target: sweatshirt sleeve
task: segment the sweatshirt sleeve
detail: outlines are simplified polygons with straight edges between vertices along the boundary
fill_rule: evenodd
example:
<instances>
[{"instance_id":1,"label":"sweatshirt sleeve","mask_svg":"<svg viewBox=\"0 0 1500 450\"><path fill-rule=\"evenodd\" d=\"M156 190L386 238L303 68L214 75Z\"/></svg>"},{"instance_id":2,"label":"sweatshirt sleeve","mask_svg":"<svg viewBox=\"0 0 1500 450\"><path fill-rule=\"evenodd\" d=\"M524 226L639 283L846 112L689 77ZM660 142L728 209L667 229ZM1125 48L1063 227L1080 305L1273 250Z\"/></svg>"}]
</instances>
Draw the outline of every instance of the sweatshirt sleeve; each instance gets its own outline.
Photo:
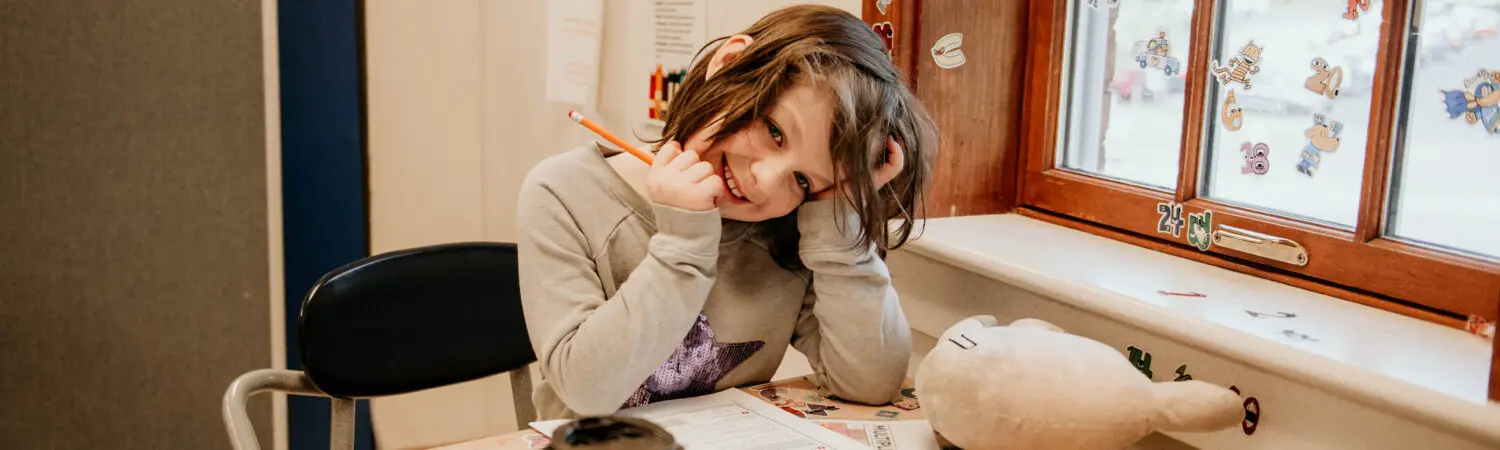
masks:
<instances>
[{"instance_id":1,"label":"sweatshirt sleeve","mask_svg":"<svg viewBox=\"0 0 1500 450\"><path fill-rule=\"evenodd\" d=\"M647 254L612 297L606 298L588 242L574 217L588 217L587 207L570 210L549 187L528 181L521 188L517 218L520 283L525 319L541 371L567 408L585 416L614 413L650 374L678 347L702 310L715 276L722 227L718 211L690 211L662 205L654 205L658 231L650 240Z\"/></svg>"},{"instance_id":2,"label":"sweatshirt sleeve","mask_svg":"<svg viewBox=\"0 0 1500 450\"><path fill-rule=\"evenodd\" d=\"M896 397L906 376L911 351L910 330L884 261L879 258L873 246L859 246L857 236L858 218L851 212L839 218L835 199L804 203L798 210L798 225L801 236L799 250L802 261L812 272L812 283L795 329L793 345L808 358L811 366L831 394L847 400L870 404L884 404Z\"/></svg>"}]
</instances>

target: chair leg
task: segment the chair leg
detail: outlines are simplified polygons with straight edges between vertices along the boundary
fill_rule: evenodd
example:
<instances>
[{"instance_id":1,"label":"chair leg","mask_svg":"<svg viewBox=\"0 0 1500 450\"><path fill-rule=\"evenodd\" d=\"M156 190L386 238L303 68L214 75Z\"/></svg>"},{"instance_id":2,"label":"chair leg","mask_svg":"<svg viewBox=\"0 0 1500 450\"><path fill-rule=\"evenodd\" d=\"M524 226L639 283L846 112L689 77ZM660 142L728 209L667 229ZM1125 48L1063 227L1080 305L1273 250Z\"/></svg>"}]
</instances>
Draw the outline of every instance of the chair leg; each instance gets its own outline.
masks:
<instances>
[{"instance_id":1,"label":"chair leg","mask_svg":"<svg viewBox=\"0 0 1500 450\"><path fill-rule=\"evenodd\" d=\"M330 450L353 450L355 442L355 425L356 403L354 399L331 398L330 446Z\"/></svg>"},{"instance_id":2,"label":"chair leg","mask_svg":"<svg viewBox=\"0 0 1500 450\"><path fill-rule=\"evenodd\" d=\"M518 429L523 430L530 428L530 423L536 420L537 414L531 398L533 389L529 367L522 368L508 372L512 389L513 404L515 409Z\"/></svg>"}]
</instances>

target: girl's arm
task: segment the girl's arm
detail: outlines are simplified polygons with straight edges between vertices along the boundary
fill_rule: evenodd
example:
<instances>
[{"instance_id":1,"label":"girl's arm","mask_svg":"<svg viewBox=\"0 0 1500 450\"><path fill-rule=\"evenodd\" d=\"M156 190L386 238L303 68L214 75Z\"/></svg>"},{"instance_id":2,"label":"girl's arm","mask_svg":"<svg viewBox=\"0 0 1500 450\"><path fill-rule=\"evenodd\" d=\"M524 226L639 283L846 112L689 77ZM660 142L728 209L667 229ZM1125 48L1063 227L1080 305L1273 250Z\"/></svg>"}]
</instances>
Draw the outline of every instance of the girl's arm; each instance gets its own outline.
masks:
<instances>
[{"instance_id":1,"label":"girl's arm","mask_svg":"<svg viewBox=\"0 0 1500 450\"><path fill-rule=\"evenodd\" d=\"M830 393L843 399L870 404L884 404L896 397L906 376L911 350L909 325L902 311L887 268L872 246L860 247L857 239L858 217L846 208L845 215L836 219L838 199L807 202L798 209L798 224L801 235L799 246L802 261L813 272L813 279L793 336L793 345L804 354Z\"/></svg>"},{"instance_id":2,"label":"girl's arm","mask_svg":"<svg viewBox=\"0 0 1500 450\"><path fill-rule=\"evenodd\" d=\"M722 224L717 210L691 211L657 204L654 210L659 231L650 239L648 253L614 295L606 300L588 240L577 226L597 211L568 209L549 186L527 180L520 195L518 211L520 282L526 322L542 373L563 402L574 412L584 415L602 415L615 412L650 374L679 346L702 310L715 275Z\"/></svg>"}]
</instances>

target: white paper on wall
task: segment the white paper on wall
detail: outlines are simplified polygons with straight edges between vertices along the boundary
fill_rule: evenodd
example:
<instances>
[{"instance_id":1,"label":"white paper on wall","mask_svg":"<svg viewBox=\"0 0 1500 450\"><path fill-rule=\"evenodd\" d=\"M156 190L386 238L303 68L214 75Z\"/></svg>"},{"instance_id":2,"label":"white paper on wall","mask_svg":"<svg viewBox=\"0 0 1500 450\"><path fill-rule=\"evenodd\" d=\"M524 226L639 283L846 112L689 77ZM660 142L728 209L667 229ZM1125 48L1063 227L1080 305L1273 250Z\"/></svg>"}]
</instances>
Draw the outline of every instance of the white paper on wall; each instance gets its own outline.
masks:
<instances>
[{"instance_id":1,"label":"white paper on wall","mask_svg":"<svg viewBox=\"0 0 1500 450\"><path fill-rule=\"evenodd\" d=\"M707 39L707 2L703 0L652 0L654 66L651 67L650 108L647 112L648 121L659 121L673 95L680 84L692 62L693 58Z\"/></svg>"},{"instance_id":2,"label":"white paper on wall","mask_svg":"<svg viewBox=\"0 0 1500 450\"><path fill-rule=\"evenodd\" d=\"M547 23L546 97L550 101L590 106L597 104L604 9L603 0L548 0Z\"/></svg>"}]
</instances>

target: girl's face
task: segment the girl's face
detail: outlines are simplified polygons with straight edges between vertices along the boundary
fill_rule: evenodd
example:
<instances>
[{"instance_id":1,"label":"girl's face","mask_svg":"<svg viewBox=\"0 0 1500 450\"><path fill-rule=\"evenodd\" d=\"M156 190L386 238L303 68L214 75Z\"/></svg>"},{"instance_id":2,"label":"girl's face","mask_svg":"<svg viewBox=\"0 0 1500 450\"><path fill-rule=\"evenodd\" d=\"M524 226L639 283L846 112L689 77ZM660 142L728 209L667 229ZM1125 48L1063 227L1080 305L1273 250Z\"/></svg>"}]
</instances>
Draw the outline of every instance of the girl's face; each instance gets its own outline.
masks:
<instances>
[{"instance_id":1,"label":"girl's face","mask_svg":"<svg viewBox=\"0 0 1500 450\"><path fill-rule=\"evenodd\" d=\"M716 202L722 217L745 222L757 222L784 216L792 212L812 194L832 188L837 181L830 150L833 107L829 96L804 82L783 93L766 117L717 142L707 140L717 129L716 123L694 134L683 147L699 152L702 160L710 163L725 184L725 194Z\"/></svg>"}]
</instances>

